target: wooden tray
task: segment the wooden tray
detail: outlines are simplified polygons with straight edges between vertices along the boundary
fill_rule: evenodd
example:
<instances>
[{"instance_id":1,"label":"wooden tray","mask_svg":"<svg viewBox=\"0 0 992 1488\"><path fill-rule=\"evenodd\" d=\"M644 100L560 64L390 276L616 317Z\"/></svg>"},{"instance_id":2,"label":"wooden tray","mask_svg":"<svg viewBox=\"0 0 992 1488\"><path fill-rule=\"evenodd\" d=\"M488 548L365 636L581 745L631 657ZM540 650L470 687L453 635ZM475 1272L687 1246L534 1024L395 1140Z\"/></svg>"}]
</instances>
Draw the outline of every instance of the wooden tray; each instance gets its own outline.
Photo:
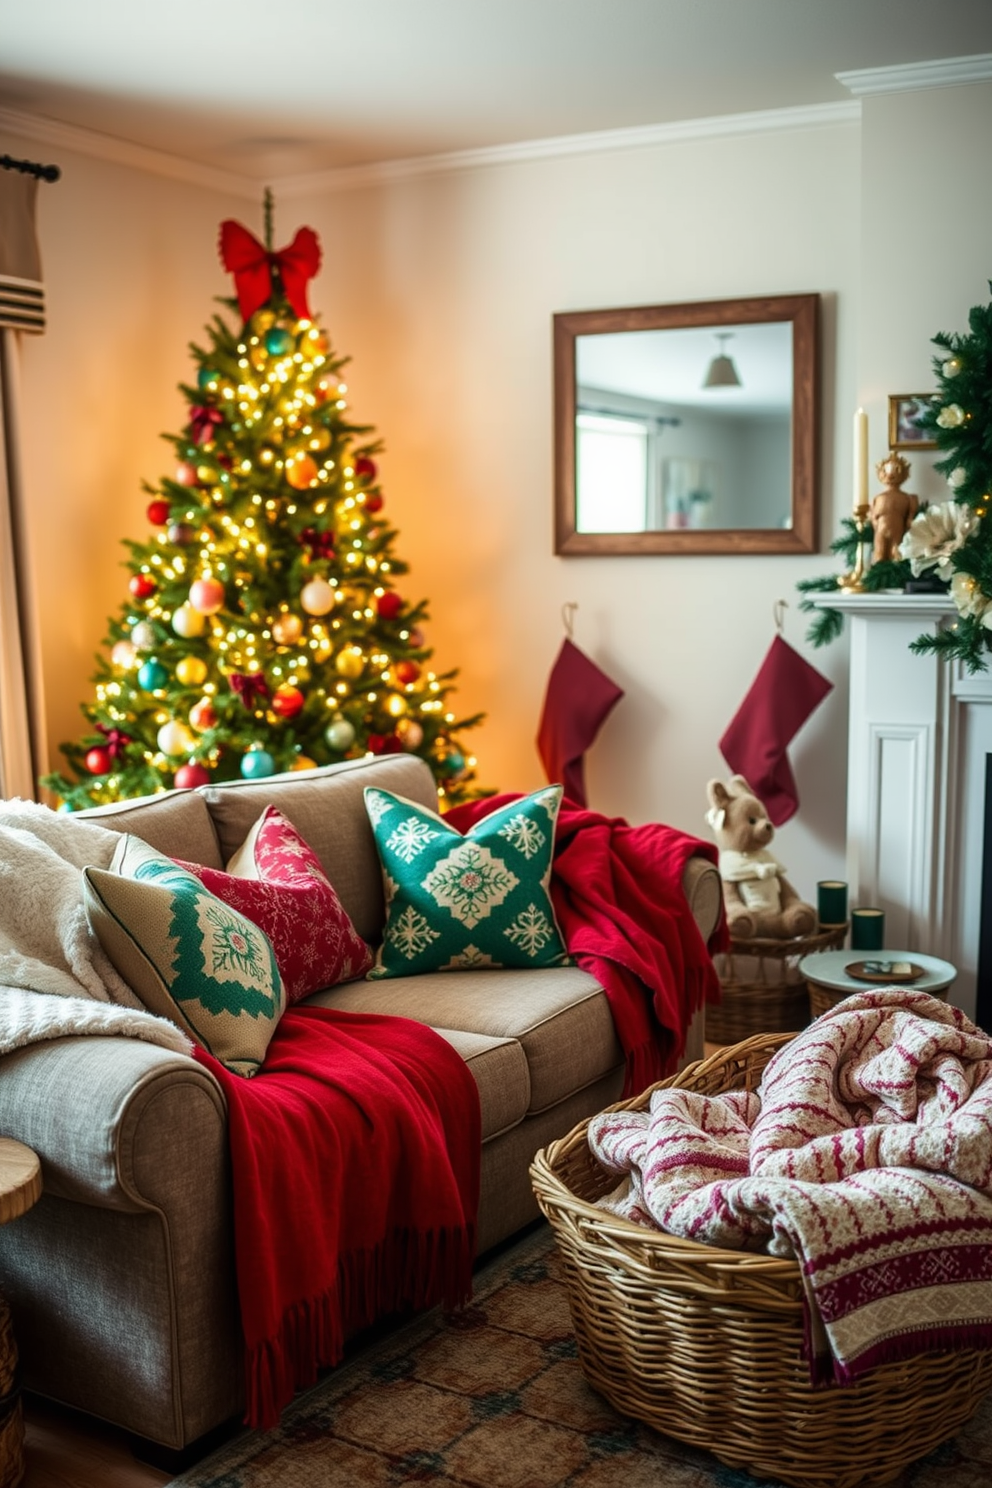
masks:
<instances>
[{"instance_id":1,"label":"wooden tray","mask_svg":"<svg viewBox=\"0 0 992 1488\"><path fill-rule=\"evenodd\" d=\"M910 962L887 960L883 958L867 958L867 959L850 963L844 967L845 974L855 979L884 985L908 983L917 980L925 974L925 968ZM907 966L907 970L895 972L895 966Z\"/></svg>"}]
</instances>

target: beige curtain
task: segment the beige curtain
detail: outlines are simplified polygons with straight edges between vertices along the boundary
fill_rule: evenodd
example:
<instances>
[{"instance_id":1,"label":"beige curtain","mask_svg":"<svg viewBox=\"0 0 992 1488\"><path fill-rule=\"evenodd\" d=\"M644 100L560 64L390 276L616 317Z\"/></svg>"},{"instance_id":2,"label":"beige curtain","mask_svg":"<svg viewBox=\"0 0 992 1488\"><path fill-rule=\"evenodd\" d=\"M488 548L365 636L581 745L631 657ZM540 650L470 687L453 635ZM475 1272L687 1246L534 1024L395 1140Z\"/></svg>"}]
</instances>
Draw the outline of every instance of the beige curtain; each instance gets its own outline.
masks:
<instances>
[{"instance_id":1,"label":"beige curtain","mask_svg":"<svg viewBox=\"0 0 992 1488\"><path fill-rule=\"evenodd\" d=\"M37 778L48 769L36 610L32 594L18 438L19 353L22 333L44 331L44 298L35 224L36 178L6 169L0 171L0 443L3 447L0 462L0 797L38 799Z\"/></svg>"}]
</instances>

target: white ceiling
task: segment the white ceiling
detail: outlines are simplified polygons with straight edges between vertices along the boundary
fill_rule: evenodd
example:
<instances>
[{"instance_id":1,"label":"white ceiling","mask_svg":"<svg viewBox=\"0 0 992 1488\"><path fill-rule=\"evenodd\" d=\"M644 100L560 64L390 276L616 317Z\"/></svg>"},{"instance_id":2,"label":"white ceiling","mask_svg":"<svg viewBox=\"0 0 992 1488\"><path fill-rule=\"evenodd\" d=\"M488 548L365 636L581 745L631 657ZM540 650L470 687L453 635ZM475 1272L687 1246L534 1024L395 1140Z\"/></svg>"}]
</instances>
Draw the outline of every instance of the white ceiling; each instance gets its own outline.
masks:
<instances>
[{"instance_id":1,"label":"white ceiling","mask_svg":"<svg viewBox=\"0 0 992 1488\"><path fill-rule=\"evenodd\" d=\"M835 73L992 53L992 0L565 0L233 0L0 0L0 124L31 114L247 178L280 177L563 136L850 99Z\"/></svg>"}]
</instances>

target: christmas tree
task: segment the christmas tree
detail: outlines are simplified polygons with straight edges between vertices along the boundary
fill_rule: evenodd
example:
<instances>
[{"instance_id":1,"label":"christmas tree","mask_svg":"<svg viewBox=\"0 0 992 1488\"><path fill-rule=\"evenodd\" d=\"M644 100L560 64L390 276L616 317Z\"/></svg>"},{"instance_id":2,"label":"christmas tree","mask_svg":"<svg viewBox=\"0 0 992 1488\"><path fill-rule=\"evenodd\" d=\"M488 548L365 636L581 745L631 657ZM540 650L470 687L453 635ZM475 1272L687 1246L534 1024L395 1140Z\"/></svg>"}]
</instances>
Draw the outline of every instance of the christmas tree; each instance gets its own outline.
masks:
<instances>
[{"instance_id":1,"label":"christmas tree","mask_svg":"<svg viewBox=\"0 0 992 1488\"><path fill-rule=\"evenodd\" d=\"M395 585L408 567L395 557L375 460L380 448L369 428L348 420L344 366L307 302L307 285L320 266L320 242L306 227L279 253L271 249L271 197L265 203L266 247L235 221L221 224L221 261L234 275L237 294L209 324L207 346L191 345L196 384L180 386L189 409L186 430L167 439L175 447L176 471L147 490L150 534L127 543L128 595L110 626L93 680L97 698L82 709L90 727L81 741L61 746L76 779L55 773L41 780L68 811L176 787L304 769L368 754L408 751L422 756L433 770L445 806L472 795L475 763L458 740L482 715L456 720L447 700L456 671L434 672L423 628L428 609Z\"/></svg>"}]
</instances>

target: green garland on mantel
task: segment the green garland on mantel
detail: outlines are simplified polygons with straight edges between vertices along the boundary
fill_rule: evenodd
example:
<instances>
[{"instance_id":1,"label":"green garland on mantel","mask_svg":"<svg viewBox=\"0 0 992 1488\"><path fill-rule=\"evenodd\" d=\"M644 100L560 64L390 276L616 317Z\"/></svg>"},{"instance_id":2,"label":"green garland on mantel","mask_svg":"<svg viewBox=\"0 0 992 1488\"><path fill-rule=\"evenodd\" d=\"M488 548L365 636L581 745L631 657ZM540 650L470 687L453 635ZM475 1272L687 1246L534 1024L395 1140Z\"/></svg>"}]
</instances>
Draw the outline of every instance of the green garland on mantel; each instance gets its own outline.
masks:
<instances>
[{"instance_id":1,"label":"green garland on mantel","mask_svg":"<svg viewBox=\"0 0 992 1488\"><path fill-rule=\"evenodd\" d=\"M797 581L797 588L804 596L798 605L801 611L812 612L814 617L806 633L807 642L817 648L836 640L843 631L843 615L840 610L817 605L806 595L815 594L841 593L841 575L829 575ZM879 561L866 568L862 580L865 592L876 592L894 589L902 590L912 573L909 560L895 561ZM873 540L873 530L870 522L866 523L860 535L852 516L843 518L841 534L831 543L831 551L844 559L846 573L855 566L859 541L870 545Z\"/></svg>"},{"instance_id":2,"label":"green garland on mantel","mask_svg":"<svg viewBox=\"0 0 992 1488\"><path fill-rule=\"evenodd\" d=\"M932 363L938 389L930 408L919 421L919 428L930 433L940 454L934 468L946 478L952 494L947 501L922 508L903 540L901 561L876 563L867 568L863 580L865 592L904 588L907 579L931 571L949 583L949 596L959 614L952 625L921 635L909 645L914 653L936 653L948 660L958 659L970 674L987 670L992 640L992 521L985 522L992 499L992 307L991 303L971 308L968 333L938 333L931 339L938 350ZM841 611L815 606L807 595L840 592L839 575L799 581L797 587L804 596L799 608L817 612L806 636L811 645L820 646L838 638L844 625ZM871 541L870 523L860 536L852 517L843 519L841 536L830 546L853 569L859 541Z\"/></svg>"}]
</instances>

